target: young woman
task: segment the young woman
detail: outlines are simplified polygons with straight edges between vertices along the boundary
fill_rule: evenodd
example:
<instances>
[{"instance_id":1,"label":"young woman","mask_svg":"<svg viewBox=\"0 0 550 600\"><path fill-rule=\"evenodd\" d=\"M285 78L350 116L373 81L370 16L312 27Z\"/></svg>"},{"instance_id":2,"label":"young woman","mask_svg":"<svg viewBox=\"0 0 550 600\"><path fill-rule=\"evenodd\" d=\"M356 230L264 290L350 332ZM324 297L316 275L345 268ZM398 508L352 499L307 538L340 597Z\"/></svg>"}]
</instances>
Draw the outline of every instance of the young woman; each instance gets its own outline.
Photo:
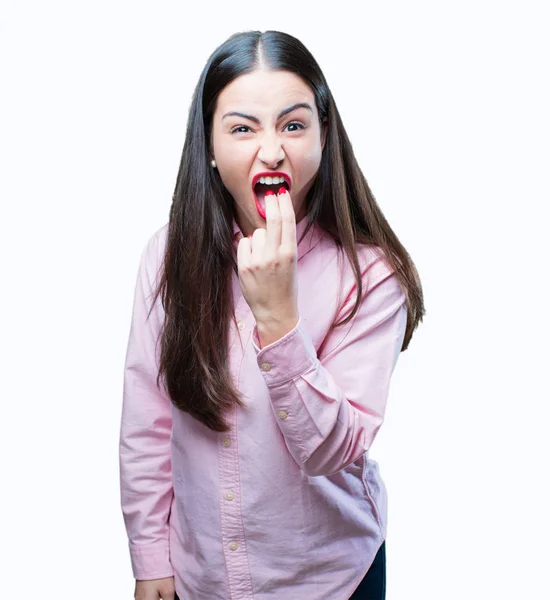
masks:
<instances>
[{"instance_id":1,"label":"young woman","mask_svg":"<svg viewBox=\"0 0 550 600\"><path fill-rule=\"evenodd\" d=\"M278 31L237 33L220 46L208 60L194 93L169 222L152 236L143 251L137 280L125 370L120 446L121 498L138 600L268 600L378 600L385 597L386 492L377 464L367 454L383 421L392 371L424 313L421 285L413 262L383 216L358 165L325 78L313 57L299 40Z\"/></svg>"}]
</instances>

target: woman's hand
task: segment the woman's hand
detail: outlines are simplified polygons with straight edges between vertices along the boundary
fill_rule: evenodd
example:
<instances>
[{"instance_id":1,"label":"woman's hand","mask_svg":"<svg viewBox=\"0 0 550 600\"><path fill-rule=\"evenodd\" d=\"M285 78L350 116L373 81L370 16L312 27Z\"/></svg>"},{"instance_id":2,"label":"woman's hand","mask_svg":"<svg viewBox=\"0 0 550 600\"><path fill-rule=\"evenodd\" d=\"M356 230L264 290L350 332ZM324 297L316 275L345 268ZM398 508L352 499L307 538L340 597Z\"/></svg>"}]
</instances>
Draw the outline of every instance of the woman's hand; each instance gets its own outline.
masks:
<instances>
[{"instance_id":1,"label":"woman's hand","mask_svg":"<svg viewBox=\"0 0 550 600\"><path fill-rule=\"evenodd\" d=\"M174 576L166 578L151 580L136 580L136 583L134 595L135 600L163 600L174 600L175 596Z\"/></svg>"},{"instance_id":2,"label":"woman's hand","mask_svg":"<svg viewBox=\"0 0 550 600\"><path fill-rule=\"evenodd\" d=\"M266 197L266 229L255 229L251 239L244 237L238 243L238 270L242 293L256 319L258 334L263 347L281 338L295 327L299 319L297 303L297 250L295 214L290 195L285 188L281 188L278 195L267 192Z\"/></svg>"}]
</instances>

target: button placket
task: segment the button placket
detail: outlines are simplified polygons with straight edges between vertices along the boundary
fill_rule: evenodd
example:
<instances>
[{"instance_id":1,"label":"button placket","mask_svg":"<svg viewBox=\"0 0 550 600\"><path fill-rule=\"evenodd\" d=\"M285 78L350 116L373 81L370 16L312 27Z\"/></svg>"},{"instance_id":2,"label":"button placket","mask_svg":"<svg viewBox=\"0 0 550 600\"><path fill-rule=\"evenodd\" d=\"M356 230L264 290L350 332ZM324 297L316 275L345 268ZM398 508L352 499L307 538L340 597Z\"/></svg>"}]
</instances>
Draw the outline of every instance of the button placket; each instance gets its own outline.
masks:
<instances>
[{"instance_id":1,"label":"button placket","mask_svg":"<svg viewBox=\"0 0 550 600\"><path fill-rule=\"evenodd\" d=\"M231 429L220 434L218 444L219 496L221 519L221 536L227 568L227 575L229 587L229 596L233 598L252 598L252 578L249 564L246 558L247 550L242 512L242 496L240 484L239 440L237 436L237 407L233 406L228 413L227 422ZM240 291L238 280L233 280L234 296L236 300L234 314L235 322L232 327L233 345L229 356L231 377L236 387L240 388L240 377L245 351L244 338L248 332L251 313Z\"/></svg>"}]
</instances>

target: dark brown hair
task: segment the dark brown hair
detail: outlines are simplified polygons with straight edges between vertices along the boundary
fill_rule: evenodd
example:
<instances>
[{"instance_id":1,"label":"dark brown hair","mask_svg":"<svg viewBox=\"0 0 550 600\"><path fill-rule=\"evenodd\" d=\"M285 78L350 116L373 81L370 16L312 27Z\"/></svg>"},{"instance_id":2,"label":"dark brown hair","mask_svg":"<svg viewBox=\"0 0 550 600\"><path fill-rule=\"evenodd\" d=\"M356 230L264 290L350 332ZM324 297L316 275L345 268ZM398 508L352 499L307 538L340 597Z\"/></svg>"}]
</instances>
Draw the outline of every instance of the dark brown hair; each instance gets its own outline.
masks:
<instances>
[{"instance_id":1,"label":"dark brown hair","mask_svg":"<svg viewBox=\"0 0 550 600\"><path fill-rule=\"evenodd\" d=\"M161 293L165 316L161 339L161 348L158 378L163 377L165 387L174 405L193 416L213 431L221 432L230 430L222 414L235 404L246 408L231 379L228 362L229 321L235 321L230 272L238 270L232 242L233 199L223 185L217 171L209 166L212 118L219 93L235 78L258 68L260 59L267 68L292 72L300 76L313 91L320 120L328 120L327 136L317 176L307 196L308 222L304 236L315 222L334 239L340 251L344 249L351 263L357 284L357 299L352 313L340 323L332 322L332 328L344 325L356 314L363 297L362 281L356 250L357 243L380 247L385 252L384 260L394 270L405 293L408 315L402 351L407 348L414 331L425 312L421 284L413 262L384 217L355 158L351 145L323 73L314 58L298 39L277 31L255 31L234 34L213 52L200 76L190 107L186 136L170 212L165 252L161 276L152 307Z\"/></svg>"}]
</instances>

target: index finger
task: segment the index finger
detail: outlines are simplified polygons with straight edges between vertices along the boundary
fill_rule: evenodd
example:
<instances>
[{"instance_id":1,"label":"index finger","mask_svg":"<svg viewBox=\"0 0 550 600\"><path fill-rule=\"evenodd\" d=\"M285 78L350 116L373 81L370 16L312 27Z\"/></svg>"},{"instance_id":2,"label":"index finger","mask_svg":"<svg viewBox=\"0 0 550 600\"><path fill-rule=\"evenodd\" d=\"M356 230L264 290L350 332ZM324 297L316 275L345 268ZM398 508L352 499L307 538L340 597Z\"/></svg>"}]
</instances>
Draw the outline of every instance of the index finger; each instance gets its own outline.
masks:
<instances>
[{"instance_id":1,"label":"index finger","mask_svg":"<svg viewBox=\"0 0 550 600\"><path fill-rule=\"evenodd\" d=\"M296 237L296 217L290 195L287 190L286 192L278 195L281 218L281 246L289 249L290 250L296 251L297 244Z\"/></svg>"},{"instance_id":2,"label":"index finger","mask_svg":"<svg viewBox=\"0 0 550 600\"><path fill-rule=\"evenodd\" d=\"M265 196L265 204L267 237L266 246L267 251L273 256L277 255L281 240L281 229L282 227L278 196L268 190Z\"/></svg>"}]
</instances>

